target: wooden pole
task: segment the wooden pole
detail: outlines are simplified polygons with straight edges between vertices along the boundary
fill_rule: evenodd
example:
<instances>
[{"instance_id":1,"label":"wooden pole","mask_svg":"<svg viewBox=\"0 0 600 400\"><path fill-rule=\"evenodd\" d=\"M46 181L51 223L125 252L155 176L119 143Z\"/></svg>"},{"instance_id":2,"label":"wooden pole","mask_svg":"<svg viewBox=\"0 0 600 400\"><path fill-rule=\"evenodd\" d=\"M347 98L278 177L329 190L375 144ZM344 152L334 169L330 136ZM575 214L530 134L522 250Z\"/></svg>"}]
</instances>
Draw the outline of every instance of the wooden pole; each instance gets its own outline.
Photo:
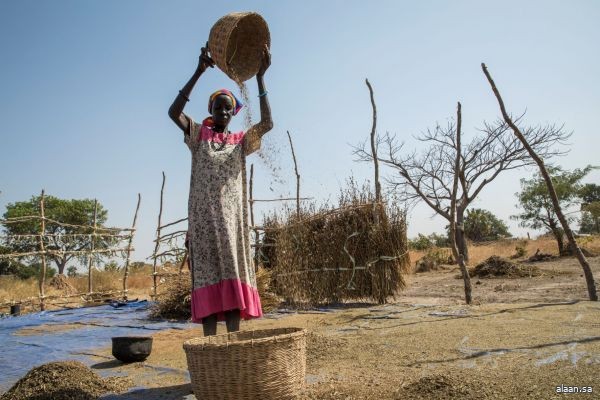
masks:
<instances>
[{"instance_id":1,"label":"wooden pole","mask_svg":"<svg viewBox=\"0 0 600 400\"><path fill-rule=\"evenodd\" d=\"M250 201L249 199L249 201L253 203L260 202L274 202L283 201L302 200L312 200L315 198L311 197L304 197L297 199L299 198L293 197L295 198L287 198L267 199L254 199Z\"/></svg>"},{"instance_id":2,"label":"wooden pole","mask_svg":"<svg viewBox=\"0 0 600 400\"><path fill-rule=\"evenodd\" d=\"M156 233L156 239L155 247L153 255L153 296L156 297L157 295L157 254L159 249L160 243L161 223L163 207L163 203L164 189L166 179L164 171L162 173L162 181L160 197L160 202L158 219L158 223Z\"/></svg>"},{"instance_id":3,"label":"wooden pole","mask_svg":"<svg viewBox=\"0 0 600 400\"><path fill-rule=\"evenodd\" d=\"M296 199L297 217L300 218L300 176L298 171L297 162L295 155L294 149L290 133L287 130L287 133L291 149L293 159L294 163L296 179Z\"/></svg>"},{"instance_id":4,"label":"wooden pole","mask_svg":"<svg viewBox=\"0 0 600 400\"><path fill-rule=\"evenodd\" d=\"M375 199L378 204L381 200L381 187L379 179L379 168L377 155L376 136L377 113L374 98L373 88L367 78L366 83L370 93L370 98L373 111L373 120L371 133L370 137L371 141L371 147L374 164L375 194L376 198Z\"/></svg>"},{"instance_id":5,"label":"wooden pole","mask_svg":"<svg viewBox=\"0 0 600 400\"><path fill-rule=\"evenodd\" d=\"M181 274L183 270L184 265L188 262L188 250L186 249L184 256L179 268L179 274Z\"/></svg>"},{"instance_id":6,"label":"wooden pole","mask_svg":"<svg viewBox=\"0 0 600 400\"><path fill-rule=\"evenodd\" d=\"M97 201L95 198L94 205L94 214L93 227L93 231L90 242L90 247L91 251L89 256L88 279L88 293L92 293L93 289L92 282L92 276L93 262L95 246L96 231L97 223Z\"/></svg>"},{"instance_id":7,"label":"wooden pole","mask_svg":"<svg viewBox=\"0 0 600 400\"><path fill-rule=\"evenodd\" d=\"M123 285L123 299L127 302L127 291L128 293L127 285L127 281L129 273L129 269L131 250L133 238L135 231L136 222L141 200L141 195L142 194L138 193L138 197L136 209L134 215L130 236L128 241L126 261L124 268Z\"/></svg>"},{"instance_id":8,"label":"wooden pole","mask_svg":"<svg viewBox=\"0 0 600 400\"><path fill-rule=\"evenodd\" d=\"M376 109L376 105L374 100L374 96L373 89L368 79L364 79L369 90L370 95L370 99L373 111L373 117L372 128L370 136L372 155L374 166L375 194L375 202L373 212L374 221L376 225L379 223L379 209L381 201L381 187L379 179L379 167L377 155L376 136L377 113Z\"/></svg>"},{"instance_id":9,"label":"wooden pole","mask_svg":"<svg viewBox=\"0 0 600 400\"><path fill-rule=\"evenodd\" d=\"M249 187L249 195L250 217L250 225L254 228L254 214L253 209L254 205L253 196L253 164L251 164L250 172ZM258 269L258 254L259 248L258 237L258 233L257 229L253 229L254 237L254 244L255 244L254 248L255 253L253 259L255 273Z\"/></svg>"},{"instance_id":10,"label":"wooden pole","mask_svg":"<svg viewBox=\"0 0 600 400\"><path fill-rule=\"evenodd\" d=\"M521 142L532 158L536 163L545 182L552 201L554 210L568 239L571 249L576 256L583 270L587 286L589 299L592 301L598 301L598 298L593 274L588 261L578 245L576 241L573 233L565 217L559 202L557 194L550 176L545 166L544 162L529 144L521 131L508 114L501 96L485 64L482 62L481 67L497 99L504 120L510 127L515 135Z\"/></svg>"},{"instance_id":11,"label":"wooden pole","mask_svg":"<svg viewBox=\"0 0 600 400\"><path fill-rule=\"evenodd\" d=\"M45 288L44 290L47 269L46 260L44 240L45 228L45 207L44 205L45 191L42 189L40 201L41 224L39 241L41 261L41 273L39 281L40 308L41 312L45 310Z\"/></svg>"}]
</instances>

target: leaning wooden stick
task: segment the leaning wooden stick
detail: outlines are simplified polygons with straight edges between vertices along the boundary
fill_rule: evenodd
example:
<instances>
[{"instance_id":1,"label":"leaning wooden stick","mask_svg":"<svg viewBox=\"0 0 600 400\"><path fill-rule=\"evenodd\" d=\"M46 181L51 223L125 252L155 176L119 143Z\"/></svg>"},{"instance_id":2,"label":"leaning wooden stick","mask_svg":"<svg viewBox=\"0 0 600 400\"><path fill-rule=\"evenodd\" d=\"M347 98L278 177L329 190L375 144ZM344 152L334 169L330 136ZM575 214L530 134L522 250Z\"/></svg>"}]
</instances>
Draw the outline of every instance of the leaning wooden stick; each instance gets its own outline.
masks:
<instances>
[{"instance_id":1,"label":"leaning wooden stick","mask_svg":"<svg viewBox=\"0 0 600 400\"><path fill-rule=\"evenodd\" d=\"M41 224L39 242L41 258L41 274L39 282L40 310L43 311L45 310L45 302L44 298L45 296L44 289L46 274L46 260L45 247L43 237L45 233L45 211L44 202L45 192L46 191L42 190L40 200Z\"/></svg>"},{"instance_id":2,"label":"leaning wooden stick","mask_svg":"<svg viewBox=\"0 0 600 400\"><path fill-rule=\"evenodd\" d=\"M132 248L132 243L135 230L136 222L141 200L141 195L142 194L138 193L138 199L136 209L134 215L131 234L128 241L126 261L124 269L123 284L123 299L127 301L127 294L128 290L127 287L127 283L129 272L130 257Z\"/></svg>"},{"instance_id":3,"label":"leaning wooden stick","mask_svg":"<svg viewBox=\"0 0 600 400\"><path fill-rule=\"evenodd\" d=\"M97 219L97 201L95 198L94 205L94 213L93 232L91 237L90 244L88 275L88 292L92 294L92 277L93 265L95 241L96 237Z\"/></svg>"},{"instance_id":4,"label":"leaning wooden stick","mask_svg":"<svg viewBox=\"0 0 600 400\"><path fill-rule=\"evenodd\" d=\"M378 204L381 200L381 186L379 180L379 168L377 155L376 136L376 130L377 118L376 105L374 100L374 96L373 89L367 78L365 81L370 93L370 98L373 111L373 119L372 128L370 136L372 156L373 157L374 165L375 193L376 197L375 199Z\"/></svg>"},{"instance_id":5,"label":"leaning wooden stick","mask_svg":"<svg viewBox=\"0 0 600 400\"><path fill-rule=\"evenodd\" d=\"M249 187L249 194L250 222L250 226L253 227L254 225L254 214L253 185L253 181L254 171L253 164L251 164L250 172ZM255 253L253 259L254 266L255 272L258 271L258 259L257 254L259 250L258 233L257 229L253 229L254 235Z\"/></svg>"},{"instance_id":6,"label":"leaning wooden stick","mask_svg":"<svg viewBox=\"0 0 600 400\"><path fill-rule=\"evenodd\" d=\"M188 261L188 256L189 252L187 249L184 254L184 256L182 261L180 265L179 272L180 275L183 271L183 268L187 261Z\"/></svg>"},{"instance_id":7,"label":"leaning wooden stick","mask_svg":"<svg viewBox=\"0 0 600 400\"><path fill-rule=\"evenodd\" d=\"M521 131L514 122L507 112L501 96L485 64L482 62L481 67L497 99L503 117L505 121L510 127L515 135L521 142L538 166L546 184L549 194L551 198L554 210L569 241L571 249L575 254L583 270L587 285L588 294L590 301L598 301L594 278L589 263L577 243L574 235L565 217L560 205L559 200L550 176L545 166L544 162L532 148L527 141Z\"/></svg>"},{"instance_id":8,"label":"leaning wooden stick","mask_svg":"<svg viewBox=\"0 0 600 400\"><path fill-rule=\"evenodd\" d=\"M379 168L377 152L376 135L376 131L377 115L373 89L368 79L364 79L369 90L371 103L373 112L373 119L370 137L371 147L371 154L373 159L374 167L375 195L375 201L373 205L373 219L376 225L378 225L380 221L381 203L381 186L379 180Z\"/></svg>"},{"instance_id":9,"label":"leaning wooden stick","mask_svg":"<svg viewBox=\"0 0 600 400\"><path fill-rule=\"evenodd\" d=\"M158 223L156 233L156 237L157 239L155 244L155 248L153 254L153 296L156 297L157 293L157 275L156 277L157 269L157 261L158 257L157 253L160 245L161 227L161 222L163 207L163 201L165 181L166 179L164 171L162 173L162 181L160 197L160 202L158 219Z\"/></svg>"},{"instance_id":10,"label":"leaning wooden stick","mask_svg":"<svg viewBox=\"0 0 600 400\"><path fill-rule=\"evenodd\" d=\"M287 130L287 133L290 145L295 169L296 181L296 201L297 217L300 218L300 176L298 170L297 161L295 155L294 149L290 133Z\"/></svg>"}]
</instances>

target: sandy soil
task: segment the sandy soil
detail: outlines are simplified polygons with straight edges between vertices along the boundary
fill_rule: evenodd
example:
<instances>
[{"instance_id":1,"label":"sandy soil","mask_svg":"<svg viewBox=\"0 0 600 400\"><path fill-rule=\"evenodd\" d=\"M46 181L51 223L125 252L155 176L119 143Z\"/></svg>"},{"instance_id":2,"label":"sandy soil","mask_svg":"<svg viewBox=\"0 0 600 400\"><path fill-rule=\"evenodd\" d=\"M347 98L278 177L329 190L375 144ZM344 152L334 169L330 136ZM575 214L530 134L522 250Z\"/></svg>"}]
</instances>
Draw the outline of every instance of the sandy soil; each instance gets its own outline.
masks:
<instances>
[{"instance_id":1,"label":"sandy soil","mask_svg":"<svg viewBox=\"0 0 600 400\"><path fill-rule=\"evenodd\" d=\"M600 303L587 301L587 290L576 259L564 259L536 264L544 273L539 277L508 279L473 279L474 305L463 305L462 279L457 279L458 270L452 268L410 276L408 288L388 305L354 304L323 311L277 314L243 324L242 329L256 329L287 326L308 328L307 369L305 399L525 399L600 398ZM166 399L192 398L184 352L182 348L183 340L202 335L200 325L197 329L164 331L155 335L152 356L144 363L125 365L110 360L110 349L105 349L95 368L109 370L112 374L128 375L136 385L148 388L139 398ZM593 394L558 394L556 386L592 386ZM600 258L592 258L591 263L596 277L600 277Z\"/></svg>"}]
</instances>

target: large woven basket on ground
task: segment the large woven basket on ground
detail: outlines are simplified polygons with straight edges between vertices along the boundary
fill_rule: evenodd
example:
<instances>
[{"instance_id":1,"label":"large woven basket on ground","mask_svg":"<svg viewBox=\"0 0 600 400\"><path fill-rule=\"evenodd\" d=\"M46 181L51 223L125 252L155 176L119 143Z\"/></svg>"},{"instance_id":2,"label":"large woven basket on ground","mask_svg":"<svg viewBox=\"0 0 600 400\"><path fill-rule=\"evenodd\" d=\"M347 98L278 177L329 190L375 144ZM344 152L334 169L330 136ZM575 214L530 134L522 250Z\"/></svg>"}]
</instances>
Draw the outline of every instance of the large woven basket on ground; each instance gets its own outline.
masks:
<instances>
[{"instance_id":1,"label":"large woven basket on ground","mask_svg":"<svg viewBox=\"0 0 600 400\"><path fill-rule=\"evenodd\" d=\"M241 12L228 14L219 19L212 27L209 36L208 47L212 58L220 69L236 82L243 82L256 75L260 67L263 56L264 45L270 46L270 35L267 23L260 15L254 12Z\"/></svg>"},{"instance_id":2,"label":"large woven basket on ground","mask_svg":"<svg viewBox=\"0 0 600 400\"><path fill-rule=\"evenodd\" d=\"M272 400L296 399L304 386L306 367L306 330L301 328L279 328L275 329L244 331L197 338L186 341L183 345L186 355L193 391L198 399L231 399L242 400L249 399Z\"/></svg>"}]
</instances>

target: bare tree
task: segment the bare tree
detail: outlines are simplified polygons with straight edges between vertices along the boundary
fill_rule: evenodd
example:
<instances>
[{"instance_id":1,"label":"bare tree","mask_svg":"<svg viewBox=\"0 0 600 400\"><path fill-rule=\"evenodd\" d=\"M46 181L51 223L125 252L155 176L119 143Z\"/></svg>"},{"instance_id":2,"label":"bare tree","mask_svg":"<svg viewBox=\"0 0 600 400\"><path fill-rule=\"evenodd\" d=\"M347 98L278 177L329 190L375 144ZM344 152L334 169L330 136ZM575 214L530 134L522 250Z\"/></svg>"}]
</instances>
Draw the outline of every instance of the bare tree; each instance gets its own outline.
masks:
<instances>
[{"instance_id":1,"label":"bare tree","mask_svg":"<svg viewBox=\"0 0 600 400\"><path fill-rule=\"evenodd\" d=\"M404 151L404 144L388 133L382 138L377 137L377 146L387 146L387 152L375 153L380 163L393 169L398 175L386 177L387 184L398 194L399 200L412 204L418 201L423 201L435 212L451 222L451 204L453 197L453 181L456 176L458 183L456 194L456 225L455 240L459 252L467 263L469 258L463 223L466 209L488 184L494 180L501 172L522 167L533 163L526 149L519 140L513 135L509 126L504 120L499 119L492 123L484 122L478 134L471 141L464 145L457 142L457 123L453 120L449 121L446 126L437 125L434 129L430 129L415 138L427 145L419 155L416 151L409 153ZM546 159L565 153L555 148L555 144L563 144L571 133L565 133L562 126L548 125L550 126L526 127L521 130L531 147L542 157ZM355 147L354 153L358 160L371 162L373 157L365 142ZM520 121L522 115L516 119L515 124Z\"/></svg>"},{"instance_id":2,"label":"bare tree","mask_svg":"<svg viewBox=\"0 0 600 400\"><path fill-rule=\"evenodd\" d=\"M495 84L484 63L482 63L481 67L497 99L504 120L510 127L515 136L522 144L531 158L537 165L546 184L554 207L554 210L569 241L571 249L578 259L585 275L589 298L592 301L598 301L594 278L589 263L578 245L576 241L573 233L561 208L557 194L551 178L544 161L545 157L532 145L529 139L515 121L511 118L506 110L503 100Z\"/></svg>"},{"instance_id":3,"label":"bare tree","mask_svg":"<svg viewBox=\"0 0 600 400\"><path fill-rule=\"evenodd\" d=\"M456 220L456 201L457 199L459 175L454 173L451 196L450 217L450 236L453 255L458 263L463 277L465 292L465 300L467 304L471 304L472 299L470 278L468 270L465 264L464 254L458 249L456 238L457 225ZM457 108L456 141L455 170L460 169L461 151L461 123L462 119L461 112L461 103L458 101Z\"/></svg>"}]
</instances>

